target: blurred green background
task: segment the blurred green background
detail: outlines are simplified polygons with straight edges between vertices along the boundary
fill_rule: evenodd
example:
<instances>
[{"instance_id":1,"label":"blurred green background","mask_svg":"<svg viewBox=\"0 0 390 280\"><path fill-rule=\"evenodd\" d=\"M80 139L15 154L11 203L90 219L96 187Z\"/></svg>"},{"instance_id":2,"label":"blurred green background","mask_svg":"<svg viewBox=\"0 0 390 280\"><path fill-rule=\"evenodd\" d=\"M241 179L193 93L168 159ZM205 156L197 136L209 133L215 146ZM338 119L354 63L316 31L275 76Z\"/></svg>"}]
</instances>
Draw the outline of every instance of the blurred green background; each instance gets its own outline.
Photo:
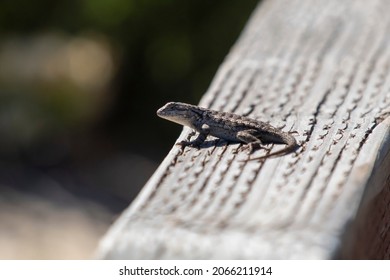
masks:
<instances>
[{"instance_id":1,"label":"blurred green background","mask_svg":"<svg viewBox=\"0 0 390 280\"><path fill-rule=\"evenodd\" d=\"M91 258L98 241L118 215L131 202L166 154L181 131L181 127L157 118L155 111L170 100L197 104L209 85L218 67L236 40L258 1L153 0L68 0L52 1L2 0L0 4L0 208L0 258L36 258L40 259L61 258Z\"/></svg>"}]
</instances>

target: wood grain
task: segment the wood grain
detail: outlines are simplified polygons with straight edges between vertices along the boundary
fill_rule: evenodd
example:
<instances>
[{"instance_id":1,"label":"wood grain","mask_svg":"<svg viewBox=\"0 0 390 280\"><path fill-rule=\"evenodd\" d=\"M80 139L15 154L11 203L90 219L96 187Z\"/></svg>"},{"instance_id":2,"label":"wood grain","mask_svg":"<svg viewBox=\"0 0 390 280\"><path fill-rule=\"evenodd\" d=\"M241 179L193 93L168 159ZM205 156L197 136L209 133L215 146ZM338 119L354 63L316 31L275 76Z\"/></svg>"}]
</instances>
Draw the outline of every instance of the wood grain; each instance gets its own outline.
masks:
<instances>
[{"instance_id":1,"label":"wood grain","mask_svg":"<svg viewBox=\"0 0 390 280\"><path fill-rule=\"evenodd\" d=\"M274 0L262 2L254 12L244 31L218 71L209 89L200 102L201 106L247 115L270 123L287 131L295 131L301 147L296 153L260 162L241 162L248 155L237 151L240 145L212 139L200 149L187 148L183 151L175 145L137 198L116 222L100 244L96 257L108 259L325 259L340 258L389 258L390 194L389 116L390 108L390 16L390 1L337 0ZM186 127L177 141L196 137ZM262 149L253 155L260 156L266 153ZM282 148L276 144L272 151Z\"/></svg>"}]
</instances>

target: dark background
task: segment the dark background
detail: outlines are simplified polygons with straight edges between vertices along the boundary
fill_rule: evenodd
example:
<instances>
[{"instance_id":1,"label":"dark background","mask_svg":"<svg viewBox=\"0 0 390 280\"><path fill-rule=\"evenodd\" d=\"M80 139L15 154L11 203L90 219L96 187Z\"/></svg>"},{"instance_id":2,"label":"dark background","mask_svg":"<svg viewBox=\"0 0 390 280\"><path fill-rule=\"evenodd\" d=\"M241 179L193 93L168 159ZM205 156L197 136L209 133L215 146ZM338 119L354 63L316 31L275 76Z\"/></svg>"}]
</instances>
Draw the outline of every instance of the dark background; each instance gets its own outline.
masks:
<instances>
[{"instance_id":1,"label":"dark background","mask_svg":"<svg viewBox=\"0 0 390 280\"><path fill-rule=\"evenodd\" d=\"M239 1L227 0L157 0L153 1L117 0L92 0L48 1L6 0L0 2L0 221L0 258L90 258L98 241L110 225L136 195L172 146L182 127L156 117L156 110L170 100L197 104L209 85L218 67L236 40L258 1L252 0Z\"/></svg>"}]
</instances>

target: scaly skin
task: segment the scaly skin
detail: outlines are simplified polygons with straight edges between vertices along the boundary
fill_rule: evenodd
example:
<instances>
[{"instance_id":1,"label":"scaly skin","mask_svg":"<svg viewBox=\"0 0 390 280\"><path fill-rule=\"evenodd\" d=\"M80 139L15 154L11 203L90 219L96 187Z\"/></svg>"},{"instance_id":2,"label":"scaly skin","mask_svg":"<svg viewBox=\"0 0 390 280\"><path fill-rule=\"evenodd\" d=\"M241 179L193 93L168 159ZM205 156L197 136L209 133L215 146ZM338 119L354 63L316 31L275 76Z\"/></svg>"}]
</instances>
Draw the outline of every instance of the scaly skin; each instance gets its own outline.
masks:
<instances>
[{"instance_id":1,"label":"scaly skin","mask_svg":"<svg viewBox=\"0 0 390 280\"><path fill-rule=\"evenodd\" d=\"M162 118L187 126L199 132L198 136L195 140L190 142L184 141L178 144L185 146L194 146L198 147L204 142L208 135L210 135L232 142L238 142L247 144L249 148L250 153L259 148L265 143L285 144L286 148L261 157L253 158L248 160L259 160L270 157L287 154L295 150L298 146L296 141L293 136L278 129L266 123L232 113L216 111L188 104L176 102L169 102L157 111L157 115Z\"/></svg>"}]
</instances>

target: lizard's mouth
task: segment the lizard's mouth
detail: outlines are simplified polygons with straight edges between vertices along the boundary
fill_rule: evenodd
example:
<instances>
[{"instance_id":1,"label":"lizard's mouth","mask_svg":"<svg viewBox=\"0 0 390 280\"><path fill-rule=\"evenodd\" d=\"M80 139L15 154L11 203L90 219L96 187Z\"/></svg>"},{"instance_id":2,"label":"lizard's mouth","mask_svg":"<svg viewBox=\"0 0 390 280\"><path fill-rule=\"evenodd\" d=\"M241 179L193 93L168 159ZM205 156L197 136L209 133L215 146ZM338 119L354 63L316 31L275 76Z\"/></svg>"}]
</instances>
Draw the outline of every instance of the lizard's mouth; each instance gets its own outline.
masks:
<instances>
[{"instance_id":1,"label":"lizard's mouth","mask_svg":"<svg viewBox=\"0 0 390 280\"><path fill-rule=\"evenodd\" d=\"M157 111L157 115L161 118L177 123L182 125L186 125L188 126L190 125L187 120L188 119L184 118L181 114L178 114L178 112L173 112L170 110L164 107L167 107L165 106L164 106Z\"/></svg>"},{"instance_id":2,"label":"lizard's mouth","mask_svg":"<svg viewBox=\"0 0 390 280\"><path fill-rule=\"evenodd\" d=\"M164 118L176 115L173 107L173 103L171 102L169 103L168 103L159 109L157 111L157 115L160 117Z\"/></svg>"},{"instance_id":3,"label":"lizard's mouth","mask_svg":"<svg viewBox=\"0 0 390 280\"><path fill-rule=\"evenodd\" d=\"M157 110L157 114L158 116L162 116L163 114L163 110L162 109L164 108L161 108Z\"/></svg>"},{"instance_id":4,"label":"lizard's mouth","mask_svg":"<svg viewBox=\"0 0 390 280\"><path fill-rule=\"evenodd\" d=\"M165 108L163 107L157 110L157 115L160 117L164 117L169 115L166 110L164 110Z\"/></svg>"},{"instance_id":5,"label":"lizard's mouth","mask_svg":"<svg viewBox=\"0 0 390 280\"><path fill-rule=\"evenodd\" d=\"M185 105L179 103L169 102L158 110L157 111L157 115L162 118L183 125L190 126L189 116L187 116L188 112L188 108L184 106Z\"/></svg>"},{"instance_id":6,"label":"lizard's mouth","mask_svg":"<svg viewBox=\"0 0 390 280\"><path fill-rule=\"evenodd\" d=\"M170 112L170 111L165 109L165 107L160 108L157 112L157 116L161 118L169 120L174 121L175 115Z\"/></svg>"}]
</instances>

